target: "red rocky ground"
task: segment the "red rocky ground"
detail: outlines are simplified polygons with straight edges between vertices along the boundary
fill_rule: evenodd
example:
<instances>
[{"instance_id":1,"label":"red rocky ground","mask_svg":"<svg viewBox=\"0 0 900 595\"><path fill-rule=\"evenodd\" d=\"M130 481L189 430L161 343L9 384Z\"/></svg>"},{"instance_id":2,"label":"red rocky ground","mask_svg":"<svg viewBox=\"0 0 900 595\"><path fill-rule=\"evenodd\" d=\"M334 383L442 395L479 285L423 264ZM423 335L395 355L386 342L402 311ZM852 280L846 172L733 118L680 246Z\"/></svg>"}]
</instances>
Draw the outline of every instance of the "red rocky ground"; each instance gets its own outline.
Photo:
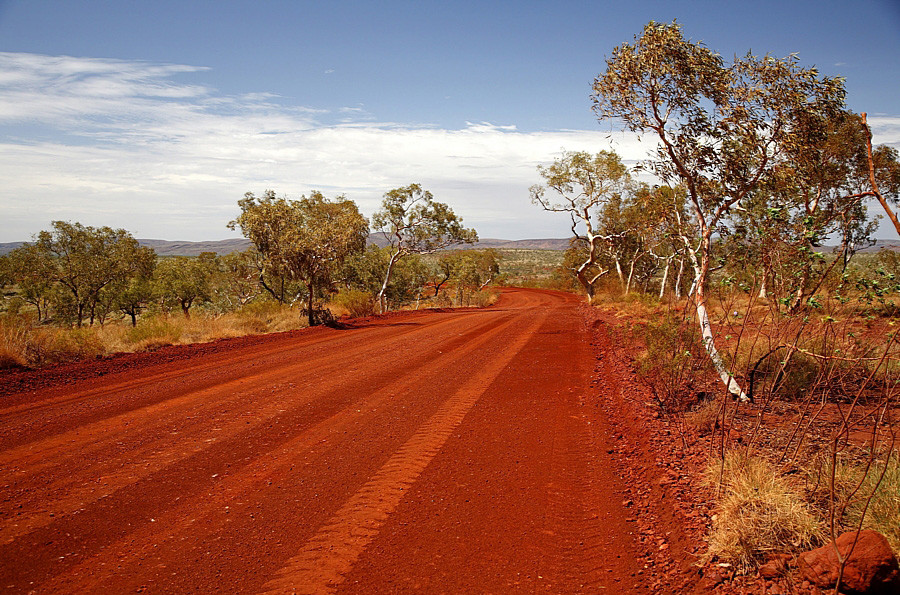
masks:
<instances>
[{"instance_id":1,"label":"red rocky ground","mask_svg":"<svg viewBox=\"0 0 900 595\"><path fill-rule=\"evenodd\" d=\"M705 510L696 507L690 474L701 456L674 447L675 435L653 413L620 352L620 340L600 314L581 305L575 295L509 288L498 305L484 310L413 312L359 321L343 329L318 329L176 347L35 371L6 372L0 381L0 589L18 593L175 592L322 593L426 592L689 593L703 580L693 565L706 524Z\"/></svg>"}]
</instances>

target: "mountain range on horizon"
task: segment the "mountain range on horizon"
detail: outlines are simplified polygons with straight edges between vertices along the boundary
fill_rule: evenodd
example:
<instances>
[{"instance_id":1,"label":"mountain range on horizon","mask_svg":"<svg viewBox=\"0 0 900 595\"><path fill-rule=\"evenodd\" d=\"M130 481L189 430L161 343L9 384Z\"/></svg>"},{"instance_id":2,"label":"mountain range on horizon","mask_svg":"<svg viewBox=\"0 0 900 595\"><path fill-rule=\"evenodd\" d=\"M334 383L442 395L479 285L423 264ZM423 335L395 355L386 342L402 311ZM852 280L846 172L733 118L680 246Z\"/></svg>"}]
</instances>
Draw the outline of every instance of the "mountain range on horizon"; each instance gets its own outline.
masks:
<instances>
[{"instance_id":1,"label":"mountain range on horizon","mask_svg":"<svg viewBox=\"0 0 900 595\"><path fill-rule=\"evenodd\" d=\"M248 249L251 245L250 239L242 238L206 241L175 241L152 239L137 239L141 245L153 248L159 256L197 256L203 252L214 252L221 255ZM485 238L473 245L462 245L459 249L481 249L486 248L505 249L565 251L569 245L569 238L546 238L511 240L492 238ZM900 252L900 240L876 240L875 246L859 249L860 253L876 252L883 247ZM0 243L0 255L6 254L23 245L25 242ZM385 247L387 242L381 234L370 234L368 243ZM827 249L832 246L822 246Z\"/></svg>"},{"instance_id":2,"label":"mountain range on horizon","mask_svg":"<svg viewBox=\"0 0 900 595\"><path fill-rule=\"evenodd\" d=\"M159 256L196 256L203 252L214 252L221 255L248 249L251 245L250 239L241 238L207 241L175 241L138 238L140 245L153 248ZM569 244L569 238L553 238L510 240L491 238L483 238L477 244L460 246L461 249L495 248L500 249L561 250L567 249ZM25 242L0 243L0 255L6 254L23 245ZM387 244L386 239L380 234L370 234L368 243L383 246Z\"/></svg>"}]
</instances>

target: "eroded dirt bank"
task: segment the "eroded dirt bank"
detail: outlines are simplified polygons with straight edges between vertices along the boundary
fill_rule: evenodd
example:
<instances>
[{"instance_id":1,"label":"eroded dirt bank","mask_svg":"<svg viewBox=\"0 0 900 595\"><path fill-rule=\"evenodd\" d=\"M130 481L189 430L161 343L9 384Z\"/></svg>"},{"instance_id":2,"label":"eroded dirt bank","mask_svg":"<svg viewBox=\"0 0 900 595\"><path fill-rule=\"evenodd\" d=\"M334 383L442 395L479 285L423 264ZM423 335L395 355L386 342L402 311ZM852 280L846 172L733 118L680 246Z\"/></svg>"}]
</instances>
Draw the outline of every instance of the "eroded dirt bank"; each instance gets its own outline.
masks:
<instances>
[{"instance_id":1,"label":"eroded dirt bank","mask_svg":"<svg viewBox=\"0 0 900 595\"><path fill-rule=\"evenodd\" d=\"M615 340L574 295L511 288L496 307L483 310L411 313L359 322L344 330L321 329L161 350L43 371L0 375L0 563L0 587L10 592L281 592L314 593L429 592L678 593L692 588L693 534L681 528L691 512L677 466L659 459L625 367L615 356Z\"/></svg>"}]
</instances>

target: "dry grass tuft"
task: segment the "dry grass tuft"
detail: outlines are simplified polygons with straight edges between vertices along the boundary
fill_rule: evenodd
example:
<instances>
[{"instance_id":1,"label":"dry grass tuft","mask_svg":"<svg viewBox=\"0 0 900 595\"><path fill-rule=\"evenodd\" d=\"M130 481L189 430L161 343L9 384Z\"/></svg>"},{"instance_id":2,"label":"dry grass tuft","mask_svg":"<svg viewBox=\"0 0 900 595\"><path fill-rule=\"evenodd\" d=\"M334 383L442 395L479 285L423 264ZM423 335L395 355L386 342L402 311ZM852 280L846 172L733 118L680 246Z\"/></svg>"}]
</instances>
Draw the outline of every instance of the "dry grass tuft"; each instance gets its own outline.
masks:
<instances>
[{"instance_id":1,"label":"dry grass tuft","mask_svg":"<svg viewBox=\"0 0 900 595\"><path fill-rule=\"evenodd\" d=\"M822 526L811 508L803 499L799 489L764 459L749 456L743 451L733 450L727 452L724 459L713 460L707 467L706 476L710 484L720 488L706 560L714 558L734 564L741 573L755 569L773 553L801 552L812 548L821 540Z\"/></svg>"},{"instance_id":2,"label":"dry grass tuft","mask_svg":"<svg viewBox=\"0 0 900 595\"><path fill-rule=\"evenodd\" d=\"M370 292L354 289L340 291L334 298L333 302L335 309L332 314L339 315L341 310L347 313L350 317L355 318L370 316L374 314L376 309L376 302L375 297Z\"/></svg>"},{"instance_id":3,"label":"dry grass tuft","mask_svg":"<svg viewBox=\"0 0 900 595\"><path fill-rule=\"evenodd\" d=\"M686 424L695 429L702 435L709 435L717 428L723 404L721 399L710 399L701 402L685 414L684 419Z\"/></svg>"},{"instance_id":4,"label":"dry grass tuft","mask_svg":"<svg viewBox=\"0 0 900 595\"><path fill-rule=\"evenodd\" d=\"M884 460L874 462L867 473L863 461L839 460L832 475L831 464L827 461L810 474L811 485L810 497L820 510L823 517L829 517L829 508L834 511L837 533L857 529L865 511L862 528L878 531L887 538L893 550L900 555L900 456L895 452Z\"/></svg>"},{"instance_id":5,"label":"dry grass tuft","mask_svg":"<svg viewBox=\"0 0 900 595\"><path fill-rule=\"evenodd\" d=\"M178 315L159 314L141 319L136 327L120 321L84 328L65 328L37 325L27 317L11 315L0 316L0 369L21 366L39 366L91 358L117 352L151 351L169 345L196 343L263 333L291 330L306 327L306 320L301 311L278 305L264 304L238 312L217 316L199 312L188 318Z\"/></svg>"}]
</instances>

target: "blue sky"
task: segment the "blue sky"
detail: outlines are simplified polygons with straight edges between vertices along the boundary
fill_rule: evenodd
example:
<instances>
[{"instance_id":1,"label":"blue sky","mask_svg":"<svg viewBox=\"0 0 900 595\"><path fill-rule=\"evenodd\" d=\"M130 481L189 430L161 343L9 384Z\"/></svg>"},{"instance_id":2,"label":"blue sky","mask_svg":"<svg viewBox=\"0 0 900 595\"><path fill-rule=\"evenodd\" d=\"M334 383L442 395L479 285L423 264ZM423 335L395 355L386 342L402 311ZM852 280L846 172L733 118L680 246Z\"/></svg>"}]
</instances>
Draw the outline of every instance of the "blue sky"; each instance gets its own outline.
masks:
<instances>
[{"instance_id":1,"label":"blue sky","mask_svg":"<svg viewBox=\"0 0 900 595\"><path fill-rule=\"evenodd\" d=\"M551 161L562 149L594 151L612 147L633 163L649 148L598 123L590 111L590 85L615 45L632 40L646 22L679 20L686 34L725 55L798 53L802 63L847 79L849 108L869 113L876 141L900 147L900 4L897 0L742 2L559 2L155 2L0 1L0 241L25 240L55 219L126 228L138 237L197 240L233 237L224 225L237 214L236 200L246 192L273 189L292 198L317 188L329 195L345 193L368 215L376 209L383 191L417 181L450 205L484 237L564 237L568 223L529 204L527 188L538 181L536 165Z\"/></svg>"}]
</instances>

